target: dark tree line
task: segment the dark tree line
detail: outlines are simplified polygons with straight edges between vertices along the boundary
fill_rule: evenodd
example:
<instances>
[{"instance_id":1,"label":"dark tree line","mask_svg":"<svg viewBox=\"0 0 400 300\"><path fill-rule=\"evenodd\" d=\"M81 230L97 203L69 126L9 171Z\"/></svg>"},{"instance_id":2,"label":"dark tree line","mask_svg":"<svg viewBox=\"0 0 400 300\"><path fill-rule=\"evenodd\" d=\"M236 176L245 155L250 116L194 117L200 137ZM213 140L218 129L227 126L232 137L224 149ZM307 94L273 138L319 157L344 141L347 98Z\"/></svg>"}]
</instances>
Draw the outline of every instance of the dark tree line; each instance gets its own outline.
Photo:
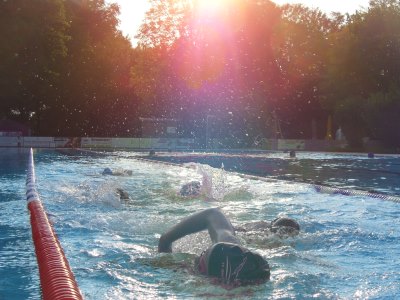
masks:
<instances>
[{"instance_id":1,"label":"dark tree line","mask_svg":"<svg viewBox=\"0 0 400 300\"><path fill-rule=\"evenodd\" d=\"M0 2L0 55L2 59L0 75L0 117L6 117L30 124L37 135L120 136L135 136L140 134L138 117L174 118L179 120L181 136L204 138L206 124L211 122L212 134L219 137L235 137L251 147L256 137L277 137L276 119L280 122L281 132L285 138L311 138L313 134L312 124L317 124L317 138L325 138L328 117L333 116L335 130L340 126L352 146L359 147L363 136L381 140L391 147L400 147L400 0L384 0L370 1L370 6L351 15L328 14L300 5L277 6L269 0L238 0L226 1L224 7L210 11L198 0L151 0L151 6L138 34L139 44L135 49L117 28L119 11L117 5L108 5L102 0L10 0Z\"/></svg>"},{"instance_id":2,"label":"dark tree line","mask_svg":"<svg viewBox=\"0 0 400 300\"><path fill-rule=\"evenodd\" d=\"M276 137L276 118L280 121L281 131L286 138L312 138L312 123L317 124L317 138L325 138L328 117L333 116L334 130L341 126L352 147L360 147L362 136L381 140L389 146L400 146L400 126L397 120L400 116L399 80L400 46L400 2L393 0L370 1L369 9L357 11L354 15L342 15L334 12L329 16L316 9L312 9L299 5L287 5L278 7L269 1L232 1L218 14L201 15L201 1L164 1L154 0L139 34L141 44L137 50L141 57L134 63L140 69L145 67L155 71L147 76L136 72L132 78L135 87L143 88L143 81L150 81L141 97L149 115L157 106L160 114L187 120L187 128L196 134L203 129L208 115L214 115L220 128L215 132L221 136L234 136L252 143L257 136ZM149 54L153 60L146 60Z\"/></svg>"},{"instance_id":3,"label":"dark tree line","mask_svg":"<svg viewBox=\"0 0 400 300\"><path fill-rule=\"evenodd\" d=\"M40 0L8 0L0 2L0 55L2 59L0 75L0 85L1 117L6 117L29 124L36 135L64 136L131 136L137 122L137 99L129 83L133 57L131 44L117 29L119 8L115 5L107 6L103 0L84 1Z\"/></svg>"}]
</instances>

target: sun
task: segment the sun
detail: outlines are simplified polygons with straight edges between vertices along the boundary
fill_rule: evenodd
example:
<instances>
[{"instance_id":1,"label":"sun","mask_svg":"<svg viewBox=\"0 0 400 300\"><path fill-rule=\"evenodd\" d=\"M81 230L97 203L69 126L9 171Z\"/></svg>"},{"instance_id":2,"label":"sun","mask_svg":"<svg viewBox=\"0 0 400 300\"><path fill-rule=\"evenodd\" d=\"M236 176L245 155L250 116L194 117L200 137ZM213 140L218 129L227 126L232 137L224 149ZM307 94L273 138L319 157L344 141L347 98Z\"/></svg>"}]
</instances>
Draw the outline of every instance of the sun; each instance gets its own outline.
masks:
<instances>
[{"instance_id":1,"label":"sun","mask_svg":"<svg viewBox=\"0 0 400 300\"><path fill-rule=\"evenodd\" d=\"M211 10L221 8L221 7L225 1L221 0L200 0L195 2L198 2L196 3L200 8L205 9Z\"/></svg>"},{"instance_id":2,"label":"sun","mask_svg":"<svg viewBox=\"0 0 400 300\"><path fill-rule=\"evenodd\" d=\"M201 15L205 16L209 15L213 15L222 11L228 4L229 0L195 0L194 3L194 7L196 12Z\"/></svg>"}]
</instances>

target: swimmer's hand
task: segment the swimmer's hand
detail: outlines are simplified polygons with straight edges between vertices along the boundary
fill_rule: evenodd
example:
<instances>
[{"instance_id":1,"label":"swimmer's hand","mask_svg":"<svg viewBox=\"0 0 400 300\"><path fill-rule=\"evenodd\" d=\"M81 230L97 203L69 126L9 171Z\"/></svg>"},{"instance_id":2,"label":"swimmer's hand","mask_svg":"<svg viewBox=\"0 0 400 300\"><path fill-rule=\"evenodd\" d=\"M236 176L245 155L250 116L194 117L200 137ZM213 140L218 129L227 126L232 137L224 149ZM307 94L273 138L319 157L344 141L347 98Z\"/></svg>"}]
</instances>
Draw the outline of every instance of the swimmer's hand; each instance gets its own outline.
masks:
<instances>
[{"instance_id":1,"label":"swimmer's hand","mask_svg":"<svg viewBox=\"0 0 400 300\"><path fill-rule=\"evenodd\" d=\"M158 252L161 253L171 253L172 251L172 244L169 242L167 240L165 235L162 235L159 240L158 248Z\"/></svg>"}]
</instances>

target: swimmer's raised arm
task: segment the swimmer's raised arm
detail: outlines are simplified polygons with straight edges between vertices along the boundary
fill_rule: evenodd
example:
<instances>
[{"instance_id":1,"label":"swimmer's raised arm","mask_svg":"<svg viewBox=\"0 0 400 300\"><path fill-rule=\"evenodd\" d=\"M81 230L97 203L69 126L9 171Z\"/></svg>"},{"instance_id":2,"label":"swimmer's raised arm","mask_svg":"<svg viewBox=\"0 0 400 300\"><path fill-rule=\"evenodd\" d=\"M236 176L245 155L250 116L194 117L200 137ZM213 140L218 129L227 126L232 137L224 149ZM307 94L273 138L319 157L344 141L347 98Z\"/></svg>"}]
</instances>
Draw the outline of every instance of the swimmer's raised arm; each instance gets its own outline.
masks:
<instances>
[{"instance_id":1,"label":"swimmer's raised arm","mask_svg":"<svg viewBox=\"0 0 400 300\"><path fill-rule=\"evenodd\" d=\"M208 229L213 244L204 251L196 262L196 269L202 274L218 278L225 284L251 284L264 282L270 278L270 271L268 263L262 256L240 245L232 225L219 208L210 208L194 214L184 219L161 236L159 241L158 252L172 252L172 243L180 238L193 233Z\"/></svg>"},{"instance_id":2,"label":"swimmer's raised arm","mask_svg":"<svg viewBox=\"0 0 400 300\"><path fill-rule=\"evenodd\" d=\"M208 229L212 243L225 242L239 243L238 239L235 236L235 232L233 227L229 221L221 211L217 208L210 208L194 214L184 219L161 236L159 241L158 248L158 252L172 252L172 243L177 240L187 235L202 231Z\"/></svg>"}]
</instances>

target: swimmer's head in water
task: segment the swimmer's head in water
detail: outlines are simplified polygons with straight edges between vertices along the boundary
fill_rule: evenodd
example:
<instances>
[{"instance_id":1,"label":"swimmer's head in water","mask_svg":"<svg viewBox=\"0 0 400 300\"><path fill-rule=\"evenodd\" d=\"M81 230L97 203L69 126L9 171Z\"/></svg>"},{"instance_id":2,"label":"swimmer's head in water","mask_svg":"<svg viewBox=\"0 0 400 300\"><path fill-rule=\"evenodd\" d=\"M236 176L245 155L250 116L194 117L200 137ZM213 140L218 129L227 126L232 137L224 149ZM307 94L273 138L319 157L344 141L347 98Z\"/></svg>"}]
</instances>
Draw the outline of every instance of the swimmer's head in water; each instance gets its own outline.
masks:
<instances>
[{"instance_id":1,"label":"swimmer's head in water","mask_svg":"<svg viewBox=\"0 0 400 300\"><path fill-rule=\"evenodd\" d=\"M182 187L179 193L180 193L181 196L189 197L187 196L197 196L200 194L201 190L201 186L200 182L196 181L192 181L182 186Z\"/></svg>"},{"instance_id":2,"label":"swimmer's head in water","mask_svg":"<svg viewBox=\"0 0 400 300\"><path fill-rule=\"evenodd\" d=\"M117 188L116 190L118 194L119 195L121 200L130 200L129 194L124 190L121 188Z\"/></svg>"},{"instance_id":3,"label":"swimmer's head in water","mask_svg":"<svg viewBox=\"0 0 400 300\"><path fill-rule=\"evenodd\" d=\"M280 217L271 222L271 231L278 234L287 235L296 235L298 234L300 230L300 226L298 222L290 218L284 217Z\"/></svg>"},{"instance_id":4,"label":"swimmer's head in water","mask_svg":"<svg viewBox=\"0 0 400 300\"><path fill-rule=\"evenodd\" d=\"M110 168L106 168L104 169L102 174L105 175L112 175L113 173L111 169Z\"/></svg>"},{"instance_id":5,"label":"swimmer's head in water","mask_svg":"<svg viewBox=\"0 0 400 300\"><path fill-rule=\"evenodd\" d=\"M198 266L200 273L219 278L226 284L240 282L240 284L249 284L268 280L270 276L270 271L268 263L261 255L252 252L245 248L235 244L227 243L216 243L204 252L200 258Z\"/></svg>"}]
</instances>

